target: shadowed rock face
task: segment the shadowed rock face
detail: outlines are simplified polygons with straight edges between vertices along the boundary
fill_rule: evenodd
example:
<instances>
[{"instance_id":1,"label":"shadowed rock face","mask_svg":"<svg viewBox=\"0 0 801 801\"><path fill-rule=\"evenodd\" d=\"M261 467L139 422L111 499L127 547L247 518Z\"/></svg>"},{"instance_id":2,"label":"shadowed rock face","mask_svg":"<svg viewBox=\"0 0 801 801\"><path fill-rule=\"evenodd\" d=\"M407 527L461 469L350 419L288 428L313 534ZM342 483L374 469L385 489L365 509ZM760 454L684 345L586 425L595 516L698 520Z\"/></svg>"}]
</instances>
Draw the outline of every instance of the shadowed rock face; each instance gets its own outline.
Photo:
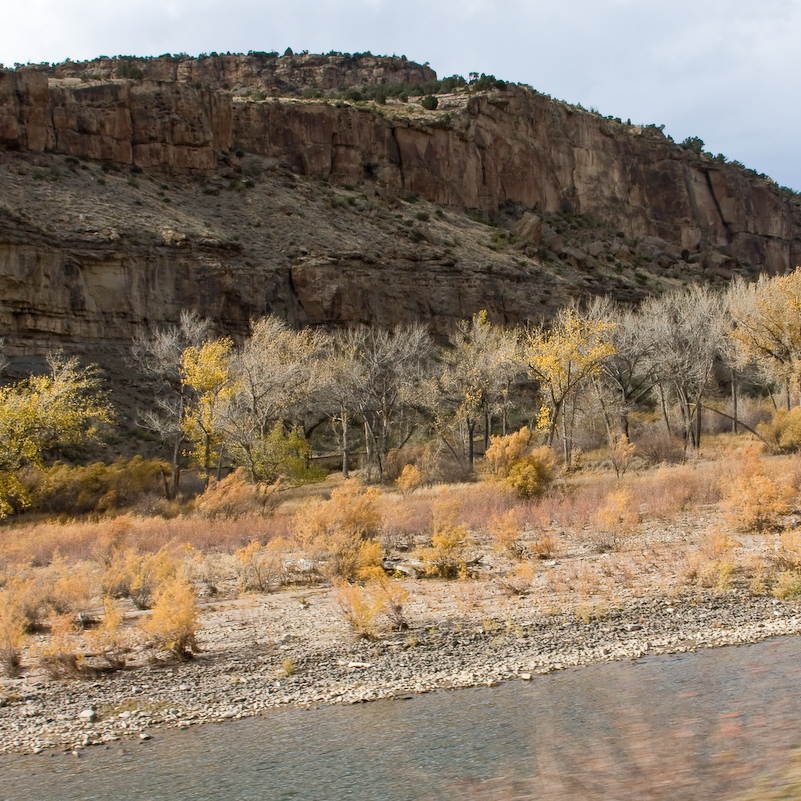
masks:
<instances>
[{"instance_id":1,"label":"shadowed rock face","mask_svg":"<svg viewBox=\"0 0 801 801\"><path fill-rule=\"evenodd\" d=\"M400 59L254 55L195 58L173 57L135 61L145 80L111 79L121 62L112 58L38 69L0 70L0 130L7 201L0 214L0 332L19 353L60 344L122 342L147 326L171 323L185 306L215 317L224 331L244 332L251 317L273 311L300 325L426 319L438 330L486 306L505 323L533 319L544 310L539 294L544 256L581 274L609 264L633 264L638 246L659 268L692 264L723 277L760 268L776 273L795 267L801 251L801 214L798 201L749 171L676 146L656 128L632 126L571 107L524 88L440 96L438 110L426 111L417 103L360 104L291 98L252 101L221 88L250 86L271 91L325 89L434 80L431 69ZM414 195L454 211L477 210L487 217L518 208L512 227L526 258L487 258L471 233L458 248L435 226L408 219L411 228L395 230L392 215L372 206L369 213L387 218L371 233L354 228L346 246L337 243L341 218L330 217L330 235L320 238L320 209L314 205L329 188L314 181L353 188L390 210ZM63 165L64 157L84 158L138 171L182 187L177 209L159 194L139 195L122 182L72 168L70 190L55 180L41 201L52 211L46 222L16 209L26 197L24 182ZM236 199L237 214L222 227L217 187L222 182L245 186L247 159L278 168L272 190ZM543 223L543 217L559 212L601 226L595 242L569 243ZM301 187L305 206L273 202L294 174L314 179ZM69 224L65 218L88 198L91 206ZM228 236L245 219L241 242ZM601 280L592 292L617 290ZM609 240L619 230L630 244ZM417 242L411 250L403 244L411 233ZM288 253L287 241L306 250ZM84 221L103 208L93 226ZM331 255L339 246L352 255Z\"/></svg>"}]
</instances>

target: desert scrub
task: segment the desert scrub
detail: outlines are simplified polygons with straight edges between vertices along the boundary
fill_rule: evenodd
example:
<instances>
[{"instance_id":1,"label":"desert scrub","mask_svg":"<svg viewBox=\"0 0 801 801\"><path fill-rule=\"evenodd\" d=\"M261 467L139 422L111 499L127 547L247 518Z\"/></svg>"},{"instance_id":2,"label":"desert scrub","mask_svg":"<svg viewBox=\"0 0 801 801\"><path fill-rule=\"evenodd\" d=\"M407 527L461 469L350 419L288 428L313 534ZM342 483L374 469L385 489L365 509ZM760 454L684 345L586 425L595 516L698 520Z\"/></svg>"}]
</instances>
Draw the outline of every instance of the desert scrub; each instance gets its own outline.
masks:
<instances>
[{"instance_id":1,"label":"desert scrub","mask_svg":"<svg viewBox=\"0 0 801 801\"><path fill-rule=\"evenodd\" d=\"M703 533L697 546L687 553L679 570L687 582L702 588L713 589L718 592L723 592L728 588L736 567L735 548L739 543L719 527L715 526Z\"/></svg>"},{"instance_id":2,"label":"desert scrub","mask_svg":"<svg viewBox=\"0 0 801 801\"><path fill-rule=\"evenodd\" d=\"M523 533L520 521L520 513L513 508L500 516L494 516L488 527L489 533L500 551L513 559L520 560L525 559L528 554L528 550L523 542Z\"/></svg>"},{"instance_id":3,"label":"desert scrub","mask_svg":"<svg viewBox=\"0 0 801 801\"><path fill-rule=\"evenodd\" d=\"M6 676L13 677L17 675L21 666L21 649L25 639L26 621L20 601L13 587L5 586L0 589L0 668Z\"/></svg>"},{"instance_id":4,"label":"desert scrub","mask_svg":"<svg viewBox=\"0 0 801 801\"><path fill-rule=\"evenodd\" d=\"M342 615L350 627L358 636L370 639L376 639L381 632L389 628L396 630L407 630L409 625L402 610L409 594L397 580L392 580L381 571L375 570L371 579L363 586L356 583L342 582L336 586L336 600Z\"/></svg>"},{"instance_id":5,"label":"desert scrub","mask_svg":"<svg viewBox=\"0 0 801 801\"><path fill-rule=\"evenodd\" d=\"M244 469L240 467L222 480L210 479L208 487L197 500L196 507L201 514L208 518L227 517L237 518L249 514L259 514L263 513L278 485L277 483L267 486L250 482Z\"/></svg>"},{"instance_id":6,"label":"desert scrub","mask_svg":"<svg viewBox=\"0 0 801 801\"><path fill-rule=\"evenodd\" d=\"M455 524L458 510L453 502L448 500L437 500L434 504L433 514L434 520L430 546L418 549L417 554L424 564L427 575L443 578L455 578L468 575L471 568L480 560L481 556L467 530L464 526Z\"/></svg>"},{"instance_id":7,"label":"desert scrub","mask_svg":"<svg viewBox=\"0 0 801 801\"><path fill-rule=\"evenodd\" d=\"M491 443L485 455L492 479L502 482L516 493L520 498L531 499L541 497L552 483L556 475L556 456L552 449L547 446L530 449L531 434L526 426L517 432L503 437L491 437Z\"/></svg>"},{"instance_id":8,"label":"desert scrub","mask_svg":"<svg viewBox=\"0 0 801 801\"><path fill-rule=\"evenodd\" d=\"M364 576L370 568L381 564L383 553L381 546L375 539L380 530L381 520L378 508L380 493L376 488L365 489L353 482L333 491L330 500L319 499L309 502L292 519L292 531L296 540L317 571L329 579L357 579Z\"/></svg>"},{"instance_id":9,"label":"desert scrub","mask_svg":"<svg viewBox=\"0 0 801 801\"><path fill-rule=\"evenodd\" d=\"M152 607L154 595L158 587L168 580L175 577L179 571L179 563L171 551L164 547L156 553L139 553L134 547L115 553L107 566L101 582L103 594L117 598L128 597L140 610Z\"/></svg>"},{"instance_id":10,"label":"desert scrub","mask_svg":"<svg viewBox=\"0 0 801 801\"><path fill-rule=\"evenodd\" d=\"M166 581L157 591L151 616L141 625L149 641L153 647L171 652L175 658L182 661L191 658L193 654L199 652L196 636L198 625L198 611L194 594L190 585L180 578L173 578Z\"/></svg>"},{"instance_id":11,"label":"desert scrub","mask_svg":"<svg viewBox=\"0 0 801 801\"><path fill-rule=\"evenodd\" d=\"M110 667L116 670L124 667L128 656L137 640L138 630L125 628L122 612L118 609L112 598L107 597L103 599L103 607L104 611L101 623L87 634L88 643L93 652L104 659Z\"/></svg>"},{"instance_id":12,"label":"desert scrub","mask_svg":"<svg viewBox=\"0 0 801 801\"><path fill-rule=\"evenodd\" d=\"M530 562L520 562L502 576L497 577L495 580L498 586L504 594L511 596L521 596L529 593L532 589L537 570L536 565Z\"/></svg>"},{"instance_id":13,"label":"desert scrub","mask_svg":"<svg viewBox=\"0 0 801 801\"><path fill-rule=\"evenodd\" d=\"M787 477L773 477L768 474L766 464L754 447L747 447L732 457L729 473L723 480L723 497L721 505L727 513L729 521L733 527L743 531L762 532L779 528L783 516L790 512L794 491Z\"/></svg>"},{"instance_id":14,"label":"desert scrub","mask_svg":"<svg viewBox=\"0 0 801 801\"><path fill-rule=\"evenodd\" d=\"M421 472L414 464L407 464L403 469L396 483L397 487L404 495L408 495L423 484L423 477Z\"/></svg>"},{"instance_id":15,"label":"desert scrub","mask_svg":"<svg viewBox=\"0 0 801 801\"><path fill-rule=\"evenodd\" d=\"M635 500L628 489L622 489L610 493L605 500L604 504L591 518L592 532L590 536L590 543L596 551L601 552L615 550L621 547L634 531L640 519L639 511Z\"/></svg>"},{"instance_id":16,"label":"desert scrub","mask_svg":"<svg viewBox=\"0 0 801 801\"><path fill-rule=\"evenodd\" d=\"M265 545L255 540L234 553L235 566L239 588L246 591L251 590L262 592L268 592L281 586L287 578L286 560L289 544L284 538L277 538L272 540Z\"/></svg>"},{"instance_id":17,"label":"desert scrub","mask_svg":"<svg viewBox=\"0 0 801 801\"><path fill-rule=\"evenodd\" d=\"M788 600L797 598L801 593L801 572L794 570L782 570L777 573L772 590L773 596L781 600Z\"/></svg>"}]
</instances>

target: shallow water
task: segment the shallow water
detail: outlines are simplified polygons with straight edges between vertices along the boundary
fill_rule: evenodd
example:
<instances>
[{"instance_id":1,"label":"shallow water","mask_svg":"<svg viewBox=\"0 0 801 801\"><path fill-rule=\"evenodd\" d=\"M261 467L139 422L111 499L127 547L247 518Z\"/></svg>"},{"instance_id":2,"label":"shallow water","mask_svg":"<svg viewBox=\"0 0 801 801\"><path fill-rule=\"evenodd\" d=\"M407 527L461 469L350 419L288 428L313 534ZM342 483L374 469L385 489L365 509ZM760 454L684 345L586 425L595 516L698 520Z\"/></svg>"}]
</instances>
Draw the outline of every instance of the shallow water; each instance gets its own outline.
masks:
<instances>
[{"instance_id":1,"label":"shallow water","mask_svg":"<svg viewBox=\"0 0 801 801\"><path fill-rule=\"evenodd\" d=\"M355 706L275 710L260 717L185 730L155 730L151 741L122 742L85 750L79 759L61 752L0 758L0 801L73 800L239 799L325 801L404 801L548 799L712 799L737 797L761 777L777 775L796 755L794 748L801 744L801 637L787 637L752 645L578 668L499 686L444 692Z\"/></svg>"}]
</instances>

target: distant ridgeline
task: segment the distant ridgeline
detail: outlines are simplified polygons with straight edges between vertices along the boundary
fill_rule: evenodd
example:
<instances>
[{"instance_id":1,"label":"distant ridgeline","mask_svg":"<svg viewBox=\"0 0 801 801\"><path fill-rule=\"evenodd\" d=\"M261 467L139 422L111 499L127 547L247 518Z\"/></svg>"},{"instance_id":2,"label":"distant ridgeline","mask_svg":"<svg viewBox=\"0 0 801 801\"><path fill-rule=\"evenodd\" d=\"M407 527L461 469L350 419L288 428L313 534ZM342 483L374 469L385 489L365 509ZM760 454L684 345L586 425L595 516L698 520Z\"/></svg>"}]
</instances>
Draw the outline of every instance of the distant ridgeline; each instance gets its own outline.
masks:
<instances>
[{"instance_id":1,"label":"distant ridgeline","mask_svg":"<svg viewBox=\"0 0 801 801\"><path fill-rule=\"evenodd\" d=\"M578 272L560 280L569 295L616 290L603 269L639 270L644 294L660 291L647 270L677 271L691 278L787 271L801 261L801 205L796 194L726 158L705 153L699 138L676 144L655 125L634 125L552 99L527 87L476 74L439 80L434 70L399 57L331 53L322 55L277 53L100 57L88 62L30 65L0 71L0 138L1 182L21 168L14 159L50 159L54 170L68 158L186 186L215 180L231 187L253 185L248 158L287 174L312 178L320 192L335 186L391 206L413 198L506 227L508 280L475 255L470 297L444 310L422 295L411 303L409 314L424 319L467 317L485 306L508 322L528 319L531 308L510 298L541 290L526 277L558 264ZM342 324L372 319L367 306L356 312L336 281L346 281L349 293L378 291L396 261L423 277L433 264L447 264L457 284L463 259L482 248L471 238L439 240L432 224L412 215L413 230L387 232L398 245L382 246L370 260L317 253L315 265L329 258L325 281L294 280L292 272L315 233L313 214L292 247L267 240L231 247L215 259L216 269L235 271L239 284L263 286L268 272L281 299L273 302L267 289L246 307L237 299L228 311L214 305L221 289L193 295L185 275L210 274L200 241L178 216L168 226L176 235L164 235L155 222L145 257L133 243L150 235L146 216L135 222L136 236L99 242L77 228L68 231L55 219L44 232L35 214L23 219L0 198L0 333L32 344L49 324L57 340L61 330L37 307L46 302L83 322L73 329L78 340L122 336L145 325L175 320L181 304L245 324L249 316L276 310L298 323ZM147 203L121 180L109 199L107 184L91 183L80 192L97 192L96 216L115 203ZM170 262L179 246L185 274L153 277L154 261ZM86 277L88 250L96 261L114 264L114 277ZM210 219L217 189L207 184L193 214L207 201ZM158 294L164 291L167 283L173 302L151 318ZM559 237L549 239L555 216L572 222ZM525 248L514 250L521 224L527 230ZM483 282L507 299L493 302ZM121 311L119 298L138 296ZM302 295L314 283L314 298Z\"/></svg>"}]
</instances>

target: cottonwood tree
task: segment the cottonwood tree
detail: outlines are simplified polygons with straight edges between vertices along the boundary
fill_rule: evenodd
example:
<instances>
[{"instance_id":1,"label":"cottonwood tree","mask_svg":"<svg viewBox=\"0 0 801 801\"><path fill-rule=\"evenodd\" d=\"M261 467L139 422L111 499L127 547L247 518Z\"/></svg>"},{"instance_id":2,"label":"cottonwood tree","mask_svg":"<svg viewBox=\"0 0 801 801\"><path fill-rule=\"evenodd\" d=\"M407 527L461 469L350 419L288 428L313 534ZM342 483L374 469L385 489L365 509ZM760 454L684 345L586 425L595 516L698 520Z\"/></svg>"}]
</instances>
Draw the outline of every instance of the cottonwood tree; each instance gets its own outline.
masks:
<instances>
[{"instance_id":1,"label":"cottonwood tree","mask_svg":"<svg viewBox=\"0 0 801 801\"><path fill-rule=\"evenodd\" d=\"M797 268L794 272L785 276L769 277L762 274L754 285L739 281L732 285L728 294L728 303L733 325L729 333L736 347L740 363L751 361L756 362L772 377L785 385L787 409L791 404L791 387L799 390L799 404L801 401L801 268Z\"/></svg>"},{"instance_id":2,"label":"cottonwood tree","mask_svg":"<svg viewBox=\"0 0 801 801\"><path fill-rule=\"evenodd\" d=\"M486 311L481 311L468 320L460 321L450 339L451 349L444 353L445 367L440 377L440 395L451 409L452 417L463 426L466 433L468 466L473 470L475 432L478 424L483 421L485 451L488 446L492 414L499 412L504 413L509 402L510 388L515 378L522 370L517 355L517 342L514 333L490 324Z\"/></svg>"},{"instance_id":3,"label":"cottonwood tree","mask_svg":"<svg viewBox=\"0 0 801 801\"><path fill-rule=\"evenodd\" d=\"M696 449L700 446L702 401L711 381L715 362L725 341L729 320L725 301L722 295L704 287L694 286L685 291L674 291L657 298L650 298L641 305L640 314L644 335L650 343L647 360L659 387L672 393L677 401L681 417L685 447Z\"/></svg>"},{"instance_id":4,"label":"cottonwood tree","mask_svg":"<svg viewBox=\"0 0 801 801\"><path fill-rule=\"evenodd\" d=\"M222 460L224 413L227 404L235 389L231 365L233 343L228 337L188 347L181 356L181 377L183 385L190 390L185 407L182 426L187 438L194 446L194 457L201 466L205 482L204 486L208 486L211 470L212 461L217 461L218 479Z\"/></svg>"},{"instance_id":5,"label":"cottonwood tree","mask_svg":"<svg viewBox=\"0 0 801 801\"><path fill-rule=\"evenodd\" d=\"M573 432L577 398L589 379L599 374L602 363L616 351L610 335L615 325L609 321L594 319L582 314L572 306L560 311L551 328L538 327L526 330L522 338L522 358L528 369L530 376L539 382L543 403L539 424L547 430L547 444L552 445L559 428L561 436L563 454L566 465L572 464Z\"/></svg>"},{"instance_id":6,"label":"cottonwood tree","mask_svg":"<svg viewBox=\"0 0 801 801\"><path fill-rule=\"evenodd\" d=\"M643 324L641 311L621 306L608 297L594 299L588 309L588 318L610 324L609 335L614 349L613 353L601 361L599 374L595 381L608 435L612 442L622 435L629 439L629 416L652 392L657 379L649 359L653 340L647 335L648 327ZM617 417L617 424L612 420Z\"/></svg>"},{"instance_id":7,"label":"cottonwood tree","mask_svg":"<svg viewBox=\"0 0 801 801\"><path fill-rule=\"evenodd\" d=\"M40 465L46 452L69 445L78 445L98 436L102 426L112 421L111 408L99 392L99 381L93 368L81 368L76 358L65 359L60 355L52 355L48 357L49 372L0 389L0 518L13 512L13 502L23 505L27 504L27 494L17 478L18 469L27 465Z\"/></svg>"},{"instance_id":8,"label":"cottonwood tree","mask_svg":"<svg viewBox=\"0 0 801 801\"><path fill-rule=\"evenodd\" d=\"M223 427L226 446L236 462L246 468L254 482L270 480L274 474L274 458L270 445L281 432L276 432L276 424L291 426L308 406L319 379L317 356L321 348L320 340L307 331L294 331L277 317L270 316L255 322L251 335L231 360L231 369L235 387L225 408Z\"/></svg>"},{"instance_id":9,"label":"cottonwood tree","mask_svg":"<svg viewBox=\"0 0 801 801\"><path fill-rule=\"evenodd\" d=\"M430 388L430 368L433 352L433 345L426 326L415 324L398 326L393 329L359 327L348 332L356 361L357 377L355 403L364 425L367 466L367 480L371 481L374 467L380 481L383 481L384 460L392 443L391 431L400 414L421 406L426 402L426 393Z\"/></svg>"},{"instance_id":10,"label":"cottonwood tree","mask_svg":"<svg viewBox=\"0 0 801 801\"><path fill-rule=\"evenodd\" d=\"M321 367L322 384L319 390L319 406L331 422L333 427L339 430L340 444L342 456L342 476L348 479L350 470L351 426L352 418L359 413L358 397L362 385L361 362L362 337L347 330L338 330L324 340L324 352Z\"/></svg>"},{"instance_id":11,"label":"cottonwood tree","mask_svg":"<svg viewBox=\"0 0 801 801\"><path fill-rule=\"evenodd\" d=\"M145 374L152 379L154 386L154 407L140 413L140 424L158 435L170 451L171 473L169 484L165 481L165 489L168 499L174 498L178 492L181 473L183 453L188 442L185 417L193 389L185 382L182 370L182 356L188 348L201 348L203 343L209 339L211 320L200 317L195 311L183 310L180 316L179 324L136 339L132 348L133 357Z\"/></svg>"}]
</instances>

